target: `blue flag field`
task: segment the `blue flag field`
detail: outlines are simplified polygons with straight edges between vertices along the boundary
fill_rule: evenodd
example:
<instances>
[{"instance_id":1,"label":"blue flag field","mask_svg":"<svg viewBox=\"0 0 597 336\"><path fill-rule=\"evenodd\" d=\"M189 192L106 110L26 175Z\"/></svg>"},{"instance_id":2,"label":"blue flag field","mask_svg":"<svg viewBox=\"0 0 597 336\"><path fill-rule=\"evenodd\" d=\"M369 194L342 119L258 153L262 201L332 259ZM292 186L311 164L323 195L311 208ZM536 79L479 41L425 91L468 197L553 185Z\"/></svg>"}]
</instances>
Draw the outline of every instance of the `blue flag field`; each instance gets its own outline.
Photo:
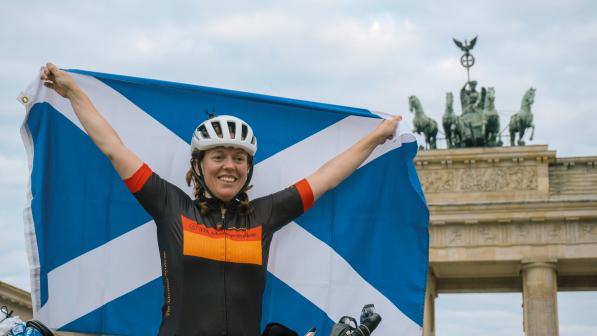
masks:
<instances>
[{"instance_id":1,"label":"blue flag field","mask_svg":"<svg viewBox=\"0 0 597 336\"><path fill-rule=\"evenodd\" d=\"M30 267L34 317L58 330L127 335L156 335L160 322L163 291L155 224L129 191L108 160L91 141L77 119L69 102L36 80L19 96L27 109L21 132L28 153L30 173L29 203L25 210L25 229ZM364 304L373 303L383 319L374 335L421 336L428 260L428 210L413 163L418 144L403 121L394 139L378 147L364 164L344 182L318 200L314 207L275 234L269 256L267 282L264 297L262 326L273 321L287 325L302 335L311 327L317 327L319 335L328 335L334 322L344 315L358 317ZM386 115L368 110L176 83L75 70L72 75L128 147L161 176L192 195L183 178L189 166L191 135L199 123L206 119L206 111L237 116L251 124L259 142L250 199L270 194L287 187L312 173L325 162L343 151L377 126Z\"/></svg>"}]
</instances>

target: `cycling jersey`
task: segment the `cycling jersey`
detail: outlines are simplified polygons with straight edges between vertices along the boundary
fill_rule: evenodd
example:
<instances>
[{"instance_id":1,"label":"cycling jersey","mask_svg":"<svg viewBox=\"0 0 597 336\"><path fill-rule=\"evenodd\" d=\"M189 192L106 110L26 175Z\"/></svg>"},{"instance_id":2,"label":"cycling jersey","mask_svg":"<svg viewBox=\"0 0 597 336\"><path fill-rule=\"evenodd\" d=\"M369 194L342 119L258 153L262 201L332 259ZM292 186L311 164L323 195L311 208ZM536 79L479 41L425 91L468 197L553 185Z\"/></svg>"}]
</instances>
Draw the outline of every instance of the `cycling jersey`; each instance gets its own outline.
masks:
<instances>
[{"instance_id":1,"label":"cycling jersey","mask_svg":"<svg viewBox=\"0 0 597 336\"><path fill-rule=\"evenodd\" d=\"M157 226L157 235L161 261L164 292L164 301L159 335L200 335L204 336L227 335L258 335L269 248L274 232L307 210L313 203L313 192L305 179L282 191L251 201L252 211L245 215L240 214L233 206L222 215L219 202L208 202L208 215L201 215L198 203L180 189L160 177L145 164L125 182L138 201L153 218Z\"/></svg>"}]
</instances>

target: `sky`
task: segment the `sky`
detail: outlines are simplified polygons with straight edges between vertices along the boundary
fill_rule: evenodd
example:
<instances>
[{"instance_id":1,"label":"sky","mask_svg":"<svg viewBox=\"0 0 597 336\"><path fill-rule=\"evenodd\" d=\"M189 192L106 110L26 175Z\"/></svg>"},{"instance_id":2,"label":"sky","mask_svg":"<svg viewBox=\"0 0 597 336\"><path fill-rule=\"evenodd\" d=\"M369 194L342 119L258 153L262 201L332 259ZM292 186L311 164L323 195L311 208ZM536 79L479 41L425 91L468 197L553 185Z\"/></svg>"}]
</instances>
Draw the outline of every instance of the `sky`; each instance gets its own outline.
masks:
<instances>
[{"instance_id":1,"label":"sky","mask_svg":"<svg viewBox=\"0 0 597 336\"><path fill-rule=\"evenodd\" d=\"M29 291L28 269L23 234L22 211L25 205L28 174L26 155L19 133L25 109L14 99L37 74L41 65L49 60L63 67L159 79L365 108L389 113L408 114L408 96L416 95L421 101L426 113L439 121L444 109L446 91L457 94L466 80L466 73L459 63L460 52L451 40L479 38L472 52L477 61L470 73L480 86L495 87L497 108L503 127L520 106L522 95L530 86L537 89L533 110L536 129L533 144L546 144L561 157L597 155L597 142L593 129L597 122L597 4L591 0L470 1L433 2L324 0L280 1L139 1L95 1L83 0L54 2L32 0L28 1L2 1L0 8L0 279ZM522 335L521 294L441 295L437 298L436 335ZM588 311L597 311L597 293L558 293L561 336L597 334L597 322L588 316Z\"/></svg>"}]
</instances>

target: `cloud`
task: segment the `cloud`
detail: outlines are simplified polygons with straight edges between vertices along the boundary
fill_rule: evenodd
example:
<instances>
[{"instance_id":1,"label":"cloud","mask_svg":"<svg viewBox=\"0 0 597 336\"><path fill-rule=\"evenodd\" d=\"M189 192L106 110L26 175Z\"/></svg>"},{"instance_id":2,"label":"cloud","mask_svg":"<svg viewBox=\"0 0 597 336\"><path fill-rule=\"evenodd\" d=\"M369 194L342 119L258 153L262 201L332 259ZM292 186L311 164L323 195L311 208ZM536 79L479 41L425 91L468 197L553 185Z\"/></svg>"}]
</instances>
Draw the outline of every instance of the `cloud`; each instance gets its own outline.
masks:
<instances>
[{"instance_id":1,"label":"cloud","mask_svg":"<svg viewBox=\"0 0 597 336\"><path fill-rule=\"evenodd\" d=\"M25 192L23 182L19 183L15 180L6 182L6 177L2 176L0 183L0 233L0 276L0 280L24 289L29 291L28 264L25 248L24 233L22 217L22 210L25 205ZM6 165L4 160L0 160L0 171L7 172ZM8 171L9 175L20 175Z\"/></svg>"},{"instance_id":2,"label":"cloud","mask_svg":"<svg viewBox=\"0 0 597 336\"><path fill-rule=\"evenodd\" d=\"M522 312L521 305L522 297L520 293L486 293L484 294L441 294L436 300L436 334L444 336L459 335L472 335L501 336L522 334Z\"/></svg>"},{"instance_id":3,"label":"cloud","mask_svg":"<svg viewBox=\"0 0 597 336\"><path fill-rule=\"evenodd\" d=\"M0 171L2 171L2 174L0 174L0 184L3 188L15 186L21 186L25 184L28 178L28 169L25 157L24 155L12 156L7 156L3 154L0 154Z\"/></svg>"},{"instance_id":4,"label":"cloud","mask_svg":"<svg viewBox=\"0 0 597 336\"><path fill-rule=\"evenodd\" d=\"M197 28L191 25L187 26L159 25L161 26L156 26L127 30L121 34L117 34L114 38L107 42L106 48L102 50L102 58L108 62L128 64L142 64L149 65L162 62L170 62L174 59L178 59L188 57L188 55L199 55L210 51L209 46L203 45L201 39L196 39L194 33ZM114 50L120 51L115 54Z\"/></svg>"},{"instance_id":5,"label":"cloud","mask_svg":"<svg viewBox=\"0 0 597 336\"><path fill-rule=\"evenodd\" d=\"M560 324L560 332L559 334L563 336L571 336L576 335L580 336L587 335L593 335L597 334L597 327L588 325L578 325L564 324Z\"/></svg>"},{"instance_id":6,"label":"cloud","mask_svg":"<svg viewBox=\"0 0 597 336\"><path fill-rule=\"evenodd\" d=\"M238 42L242 44L258 42L260 44L264 41L275 39L279 42L283 42L286 40L280 37L288 37L304 31L306 22L305 21L289 12L276 9L263 9L242 13L237 13L230 15L224 15L209 19L201 23L201 29L202 35L223 43L234 42Z\"/></svg>"}]
</instances>

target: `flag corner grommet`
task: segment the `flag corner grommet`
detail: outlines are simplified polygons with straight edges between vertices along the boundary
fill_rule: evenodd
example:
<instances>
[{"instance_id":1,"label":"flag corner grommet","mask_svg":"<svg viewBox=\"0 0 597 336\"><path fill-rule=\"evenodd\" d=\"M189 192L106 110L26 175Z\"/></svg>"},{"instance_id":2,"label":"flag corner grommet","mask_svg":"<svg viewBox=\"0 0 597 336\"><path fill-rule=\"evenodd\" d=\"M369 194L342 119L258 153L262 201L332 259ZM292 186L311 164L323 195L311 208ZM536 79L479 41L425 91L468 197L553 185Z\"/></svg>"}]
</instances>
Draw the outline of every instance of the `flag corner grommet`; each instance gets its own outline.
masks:
<instances>
[{"instance_id":1,"label":"flag corner grommet","mask_svg":"<svg viewBox=\"0 0 597 336\"><path fill-rule=\"evenodd\" d=\"M27 105L30 101L30 100L26 93L22 92L17 98L17 100L23 104L23 105Z\"/></svg>"}]
</instances>

